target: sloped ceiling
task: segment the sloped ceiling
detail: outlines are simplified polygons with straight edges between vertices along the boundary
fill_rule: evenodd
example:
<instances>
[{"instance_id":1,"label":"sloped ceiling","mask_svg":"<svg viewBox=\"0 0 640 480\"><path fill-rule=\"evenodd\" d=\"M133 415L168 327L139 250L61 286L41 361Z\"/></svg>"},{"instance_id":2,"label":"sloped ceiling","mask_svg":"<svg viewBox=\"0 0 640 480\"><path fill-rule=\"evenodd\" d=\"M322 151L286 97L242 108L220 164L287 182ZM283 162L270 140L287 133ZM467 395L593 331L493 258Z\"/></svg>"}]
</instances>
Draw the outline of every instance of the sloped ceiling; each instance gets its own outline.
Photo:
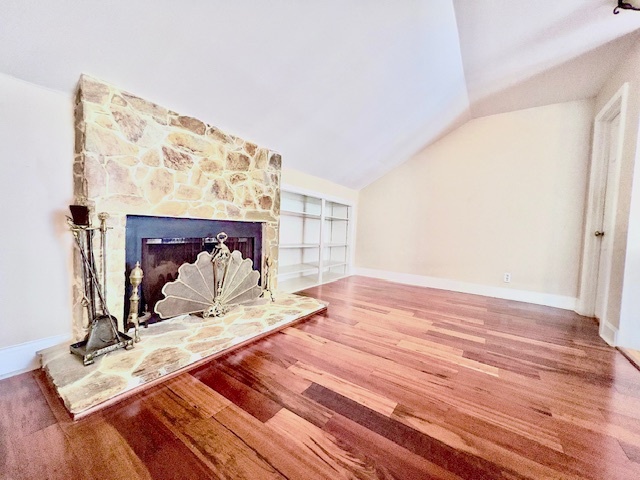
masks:
<instances>
[{"instance_id":1,"label":"sloped ceiling","mask_svg":"<svg viewBox=\"0 0 640 480\"><path fill-rule=\"evenodd\" d=\"M625 55L632 43L640 39L631 33L640 28L640 12L623 11L617 15L611 14L617 0L566 0L544 1L496 0L454 0L464 68L473 117L554 103L593 97L598 93L607 77Z\"/></svg>"},{"instance_id":2,"label":"sloped ceiling","mask_svg":"<svg viewBox=\"0 0 640 480\"><path fill-rule=\"evenodd\" d=\"M205 0L178 2L167 0L64 0L53 2L30 0L4 0L0 13L0 72L48 88L71 94L81 73L87 73L184 114L191 115L283 153L283 165L357 189L373 181L446 132L475 116L593 96L636 36L628 34L640 28L640 11L612 15L614 0L571 0L539 2L516 0Z\"/></svg>"}]
</instances>

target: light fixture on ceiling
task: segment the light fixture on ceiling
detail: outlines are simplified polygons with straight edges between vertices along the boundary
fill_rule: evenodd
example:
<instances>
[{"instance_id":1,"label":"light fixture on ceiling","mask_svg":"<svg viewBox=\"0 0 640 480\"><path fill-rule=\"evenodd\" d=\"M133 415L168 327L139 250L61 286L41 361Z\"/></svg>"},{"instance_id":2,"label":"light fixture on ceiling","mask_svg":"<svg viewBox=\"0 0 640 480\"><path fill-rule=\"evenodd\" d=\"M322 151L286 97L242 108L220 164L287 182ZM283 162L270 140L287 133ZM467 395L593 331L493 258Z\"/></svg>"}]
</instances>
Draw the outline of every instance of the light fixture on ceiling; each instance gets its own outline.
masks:
<instances>
[{"instance_id":1,"label":"light fixture on ceiling","mask_svg":"<svg viewBox=\"0 0 640 480\"><path fill-rule=\"evenodd\" d=\"M618 14L619 13L621 9L628 10L633 10L640 11L640 6L634 6L632 3L621 0L618 0L618 5L614 8L613 12L614 14Z\"/></svg>"}]
</instances>

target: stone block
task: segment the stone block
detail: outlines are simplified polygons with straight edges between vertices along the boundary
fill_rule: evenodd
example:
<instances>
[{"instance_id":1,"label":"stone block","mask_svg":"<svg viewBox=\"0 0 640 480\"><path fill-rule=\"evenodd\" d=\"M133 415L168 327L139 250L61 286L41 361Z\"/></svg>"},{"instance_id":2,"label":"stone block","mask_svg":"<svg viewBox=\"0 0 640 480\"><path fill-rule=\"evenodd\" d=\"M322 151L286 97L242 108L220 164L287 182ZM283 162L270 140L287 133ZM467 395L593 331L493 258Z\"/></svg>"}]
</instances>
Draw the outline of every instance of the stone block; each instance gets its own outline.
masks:
<instances>
[{"instance_id":1,"label":"stone block","mask_svg":"<svg viewBox=\"0 0 640 480\"><path fill-rule=\"evenodd\" d=\"M111 106L111 113L121 132L130 142L136 143L143 135L147 123L145 120L135 113L126 108L115 106Z\"/></svg>"},{"instance_id":2,"label":"stone block","mask_svg":"<svg viewBox=\"0 0 640 480\"><path fill-rule=\"evenodd\" d=\"M209 181L200 168L194 167L191 171L191 177L189 183L194 186L201 188L203 188L207 185Z\"/></svg>"},{"instance_id":3,"label":"stone block","mask_svg":"<svg viewBox=\"0 0 640 480\"><path fill-rule=\"evenodd\" d=\"M136 96L122 91L122 97L136 110L141 113L149 116L158 123L162 125L168 125L168 110L165 108Z\"/></svg>"},{"instance_id":4,"label":"stone block","mask_svg":"<svg viewBox=\"0 0 640 480\"><path fill-rule=\"evenodd\" d=\"M281 169L281 155L276 153L272 153L270 158L269 161L269 166L272 170L276 171L280 171Z\"/></svg>"},{"instance_id":5,"label":"stone block","mask_svg":"<svg viewBox=\"0 0 640 480\"><path fill-rule=\"evenodd\" d=\"M192 167L194 163L193 158L189 155L185 153L177 151L167 146L162 146L164 165L168 168L175 170L182 171L188 170Z\"/></svg>"},{"instance_id":6,"label":"stone block","mask_svg":"<svg viewBox=\"0 0 640 480\"><path fill-rule=\"evenodd\" d=\"M149 203L143 198L139 196L123 195L111 195L101 200L100 205L100 209L109 213L116 212L131 214L142 214L148 212L150 207Z\"/></svg>"},{"instance_id":7,"label":"stone block","mask_svg":"<svg viewBox=\"0 0 640 480\"><path fill-rule=\"evenodd\" d=\"M87 194L93 198L104 196L106 193L107 177L107 173L105 169L97 159L92 156L87 155L85 158L85 164L84 179L87 185Z\"/></svg>"},{"instance_id":8,"label":"stone block","mask_svg":"<svg viewBox=\"0 0 640 480\"><path fill-rule=\"evenodd\" d=\"M162 169L157 169L152 171L145 181L143 188L145 196L152 205L159 203L164 198L173 192L174 188L174 176L169 172Z\"/></svg>"},{"instance_id":9,"label":"stone block","mask_svg":"<svg viewBox=\"0 0 640 480\"><path fill-rule=\"evenodd\" d=\"M189 207L189 204L185 202L173 201L166 201L168 202L163 202L157 205L152 209L152 214L160 216L168 216L179 217L184 216Z\"/></svg>"},{"instance_id":10,"label":"stone block","mask_svg":"<svg viewBox=\"0 0 640 480\"><path fill-rule=\"evenodd\" d=\"M136 165L140 162L139 161L138 157L134 156L121 156L117 157L113 157L113 160L118 162L120 164L127 167L131 167Z\"/></svg>"},{"instance_id":11,"label":"stone block","mask_svg":"<svg viewBox=\"0 0 640 480\"><path fill-rule=\"evenodd\" d=\"M215 214L215 210L213 206L204 204L206 205L200 205L193 207L189 210L189 216L194 218L213 219Z\"/></svg>"},{"instance_id":12,"label":"stone block","mask_svg":"<svg viewBox=\"0 0 640 480\"><path fill-rule=\"evenodd\" d=\"M179 116L171 118L171 125L180 127L191 131L199 135L204 135L206 132L206 124L199 120L192 117L179 115Z\"/></svg>"},{"instance_id":13,"label":"stone block","mask_svg":"<svg viewBox=\"0 0 640 480\"><path fill-rule=\"evenodd\" d=\"M80 79L80 87L79 91L81 100L94 103L101 104L105 103L109 100L110 92L109 86L105 84L95 80L88 76L82 75Z\"/></svg>"},{"instance_id":14,"label":"stone block","mask_svg":"<svg viewBox=\"0 0 640 480\"><path fill-rule=\"evenodd\" d=\"M202 190L198 188L192 186L184 185L179 185L176 191L175 198L179 200L189 200L193 201L198 200L202 198Z\"/></svg>"},{"instance_id":15,"label":"stone block","mask_svg":"<svg viewBox=\"0 0 640 480\"><path fill-rule=\"evenodd\" d=\"M215 174L219 173L223 171L224 167L223 163L221 161L210 158L203 158L197 163L202 171L208 174Z\"/></svg>"},{"instance_id":16,"label":"stone block","mask_svg":"<svg viewBox=\"0 0 640 480\"><path fill-rule=\"evenodd\" d=\"M160 155L157 149L151 149L142 155L140 159L142 163L151 167L156 167L160 165Z\"/></svg>"},{"instance_id":17,"label":"stone block","mask_svg":"<svg viewBox=\"0 0 640 480\"><path fill-rule=\"evenodd\" d=\"M176 150L203 157L211 156L214 152L213 144L204 137L198 137L185 132L172 132L167 137L167 142Z\"/></svg>"},{"instance_id":18,"label":"stone block","mask_svg":"<svg viewBox=\"0 0 640 480\"><path fill-rule=\"evenodd\" d=\"M105 156L136 155L139 149L120 137L111 130L106 129L95 124L87 124L85 128L85 145L84 150L87 152Z\"/></svg>"},{"instance_id":19,"label":"stone block","mask_svg":"<svg viewBox=\"0 0 640 480\"><path fill-rule=\"evenodd\" d=\"M226 169L234 171L248 171L251 165L251 161L249 157L243 153L235 152L230 152L227 154L226 165Z\"/></svg>"},{"instance_id":20,"label":"stone block","mask_svg":"<svg viewBox=\"0 0 640 480\"><path fill-rule=\"evenodd\" d=\"M211 138L220 143L224 145L231 146L235 146L233 139L231 136L214 127L209 127L206 132L206 136Z\"/></svg>"},{"instance_id":21,"label":"stone block","mask_svg":"<svg viewBox=\"0 0 640 480\"><path fill-rule=\"evenodd\" d=\"M211 200L220 200L232 202L234 199L234 192L228 185L223 178L217 178L213 180L211 190L210 189Z\"/></svg>"},{"instance_id":22,"label":"stone block","mask_svg":"<svg viewBox=\"0 0 640 480\"><path fill-rule=\"evenodd\" d=\"M145 165L141 165L136 168L135 173L135 178L137 183L140 184L146 178L149 173L151 169Z\"/></svg>"},{"instance_id":23,"label":"stone block","mask_svg":"<svg viewBox=\"0 0 640 480\"><path fill-rule=\"evenodd\" d=\"M106 165L106 171L108 178L108 193L111 194L136 195L140 195L141 192L131 175L132 171L128 168L115 161L108 161Z\"/></svg>"},{"instance_id":24,"label":"stone block","mask_svg":"<svg viewBox=\"0 0 640 480\"><path fill-rule=\"evenodd\" d=\"M127 106L128 104L124 98L118 94L114 94L111 99L111 103L112 105L123 106Z\"/></svg>"},{"instance_id":25,"label":"stone block","mask_svg":"<svg viewBox=\"0 0 640 480\"><path fill-rule=\"evenodd\" d=\"M247 210L244 216L245 220L250 221L263 221L267 222L270 221L274 221L275 219L271 212L262 211L258 210Z\"/></svg>"},{"instance_id":26,"label":"stone block","mask_svg":"<svg viewBox=\"0 0 640 480\"><path fill-rule=\"evenodd\" d=\"M261 209L265 210L269 210L272 208L273 204L273 199L269 196L263 195L258 198L257 201Z\"/></svg>"},{"instance_id":27,"label":"stone block","mask_svg":"<svg viewBox=\"0 0 640 480\"><path fill-rule=\"evenodd\" d=\"M237 185L239 183L245 182L249 179L248 178L247 174L243 173L234 173L228 176L228 178L229 182L233 185Z\"/></svg>"}]
</instances>

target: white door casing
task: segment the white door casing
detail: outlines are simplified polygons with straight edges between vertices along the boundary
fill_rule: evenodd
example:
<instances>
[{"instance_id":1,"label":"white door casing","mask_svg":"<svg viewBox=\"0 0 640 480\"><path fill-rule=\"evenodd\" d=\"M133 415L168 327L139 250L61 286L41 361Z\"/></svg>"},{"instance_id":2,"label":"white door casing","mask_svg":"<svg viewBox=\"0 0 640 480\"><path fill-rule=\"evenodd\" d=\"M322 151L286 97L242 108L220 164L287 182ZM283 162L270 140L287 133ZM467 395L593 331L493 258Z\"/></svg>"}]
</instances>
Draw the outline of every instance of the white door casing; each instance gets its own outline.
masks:
<instances>
[{"instance_id":1,"label":"white door casing","mask_svg":"<svg viewBox=\"0 0 640 480\"><path fill-rule=\"evenodd\" d=\"M620 171L626 116L628 92L629 86L626 82L598 113L595 118L592 157L586 218L585 224L580 289L576 312L582 315L599 317L600 323L600 335L607 343L614 345L617 330L611 324L607 316L611 275L611 269L619 187ZM595 236L595 231L605 231L604 236Z\"/></svg>"},{"instance_id":2,"label":"white door casing","mask_svg":"<svg viewBox=\"0 0 640 480\"><path fill-rule=\"evenodd\" d=\"M620 121L619 113L612 121L605 124L606 131L602 133L606 143L603 148L603 168L604 176L601 187L600 200L603 205L601 221L597 230L605 234L599 237L600 241L600 249L596 254L598 261L594 314L600 321L606 319L610 284L613 247L613 236L617 187L619 167L619 160L616 154L617 150Z\"/></svg>"}]
</instances>

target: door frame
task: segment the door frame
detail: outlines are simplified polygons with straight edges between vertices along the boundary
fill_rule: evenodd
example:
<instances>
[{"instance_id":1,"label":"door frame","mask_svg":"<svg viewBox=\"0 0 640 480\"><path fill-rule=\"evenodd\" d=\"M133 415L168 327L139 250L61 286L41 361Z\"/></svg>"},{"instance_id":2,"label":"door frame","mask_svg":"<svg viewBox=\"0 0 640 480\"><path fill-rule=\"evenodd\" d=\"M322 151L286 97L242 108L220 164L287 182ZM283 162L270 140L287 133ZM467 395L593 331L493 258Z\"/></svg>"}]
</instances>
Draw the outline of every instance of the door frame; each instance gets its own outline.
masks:
<instances>
[{"instance_id":1,"label":"door frame","mask_svg":"<svg viewBox=\"0 0 640 480\"><path fill-rule=\"evenodd\" d=\"M622 161L624 135L626 126L626 116L629 85L626 81L597 114L594 121L594 132L586 215L585 223L579 296L576 307L576 312L582 315L595 316L595 310L601 242L594 234L604 214L603 210L602 187L607 180L609 149L608 137L610 124L618 115L620 118L616 151L615 151L617 166L614 172L614 180L608 187L613 189L613 205L608 206L612 214L611 225L616 225L617 201L619 192L620 168ZM605 318L600 319L599 334L609 345L615 345L616 341L617 331L605 313ZM609 311L608 305L609 291L605 292L605 312ZM604 234L613 236L613 231ZM613 247L609 253L613 258ZM610 287L610 278L606 284Z\"/></svg>"}]
</instances>

